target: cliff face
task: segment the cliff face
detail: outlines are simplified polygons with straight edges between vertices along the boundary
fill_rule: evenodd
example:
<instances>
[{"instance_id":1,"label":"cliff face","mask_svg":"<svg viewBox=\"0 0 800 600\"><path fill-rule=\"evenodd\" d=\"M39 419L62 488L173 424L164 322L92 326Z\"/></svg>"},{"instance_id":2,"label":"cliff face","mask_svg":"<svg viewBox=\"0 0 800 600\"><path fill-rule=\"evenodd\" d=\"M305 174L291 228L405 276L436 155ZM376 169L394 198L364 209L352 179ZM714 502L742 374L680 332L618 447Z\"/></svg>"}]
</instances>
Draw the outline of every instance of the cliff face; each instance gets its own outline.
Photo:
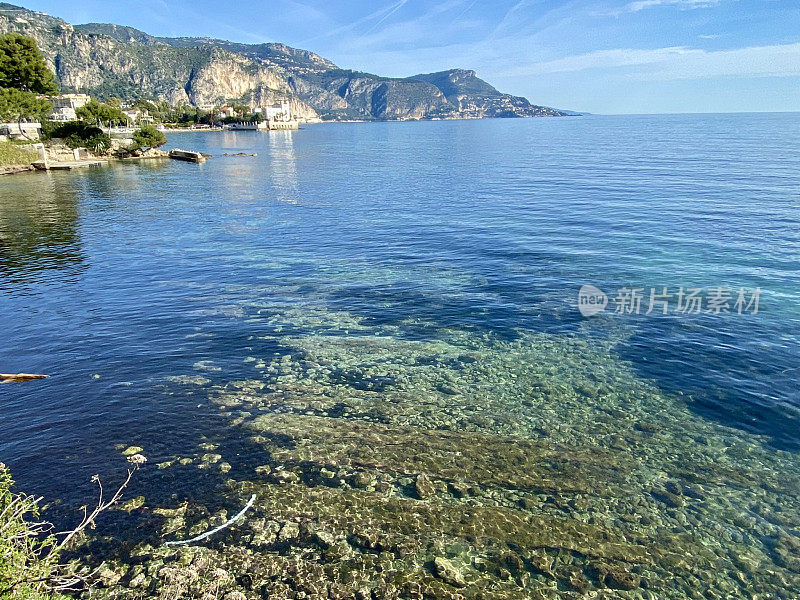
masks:
<instances>
[{"instance_id":1,"label":"cliff face","mask_svg":"<svg viewBox=\"0 0 800 600\"><path fill-rule=\"evenodd\" d=\"M100 97L117 96L127 99L142 97L155 97L176 104L182 102L198 105L223 104L227 101L238 100L253 107L260 106L288 96L298 117L311 120L319 118L317 112L293 93L285 77L278 71L259 61L212 44L178 46L141 40L122 41L116 37L88 32L50 16L0 4L0 32L14 31L33 37L65 90L84 91Z\"/></svg>"},{"instance_id":2,"label":"cliff face","mask_svg":"<svg viewBox=\"0 0 800 600\"><path fill-rule=\"evenodd\" d=\"M127 99L156 97L174 104L184 102L199 106L237 101L255 108L288 97L297 116L306 119L364 119L397 120L407 119L560 116L560 111L531 105L526 99L502 94L471 71L455 70L396 79L340 69L333 63L314 53L275 43L250 45L205 38L158 38L129 27L106 24L71 25L60 19L0 2L0 32L16 31L34 38L56 74L63 90L87 92L98 97L116 96Z\"/></svg>"}]
</instances>

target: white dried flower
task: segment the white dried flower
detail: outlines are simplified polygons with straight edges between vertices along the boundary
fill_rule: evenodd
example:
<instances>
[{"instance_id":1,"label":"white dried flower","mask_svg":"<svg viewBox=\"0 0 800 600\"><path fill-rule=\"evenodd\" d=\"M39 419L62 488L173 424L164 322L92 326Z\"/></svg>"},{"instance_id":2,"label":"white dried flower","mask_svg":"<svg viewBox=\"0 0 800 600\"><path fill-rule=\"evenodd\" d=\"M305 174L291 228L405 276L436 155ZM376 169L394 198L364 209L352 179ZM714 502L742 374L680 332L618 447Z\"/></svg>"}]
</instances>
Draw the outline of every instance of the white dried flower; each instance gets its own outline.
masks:
<instances>
[{"instance_id":1,"label":"white dried flower","mask_svg":"<svg viewBox=\"0 0 800 600\"><path fill-rule=\"evenodd\" d=\"M147 462L147 458L143 455L137 453L127 458L128 462L139 467Z\"/></svg>"}]
</instances>

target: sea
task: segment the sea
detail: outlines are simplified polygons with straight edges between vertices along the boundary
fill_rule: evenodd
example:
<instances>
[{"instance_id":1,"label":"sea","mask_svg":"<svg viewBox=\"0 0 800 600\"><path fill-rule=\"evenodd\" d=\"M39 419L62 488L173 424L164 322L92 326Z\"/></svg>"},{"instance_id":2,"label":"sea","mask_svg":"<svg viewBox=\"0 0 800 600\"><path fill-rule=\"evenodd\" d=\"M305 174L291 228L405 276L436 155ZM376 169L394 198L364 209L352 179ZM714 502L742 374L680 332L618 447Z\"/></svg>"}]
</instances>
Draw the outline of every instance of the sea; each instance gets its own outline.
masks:
<instances>
[{"instance_id":1,"label":"sea","mask_svg":"<svg viewBox=\"0 0 800 600\"><path fill-rule=\"evenodd\" d=\"M95 535L155 546L224 522L256 494L255 513L201 544L221 555L233 548L301 565L324 564L328 579L360 588L385 589L391 571L401 597L414 597L413 581L455 588L466 597L589 597L607 588L624 598L798 598L800 591L800 114L758 113L310 124L297 131L168 133L168 146L213 154L204 164L154 159L67 171L16 175L0 179L0 373L47 373L48 379L0 385L0 461L8 465L20 490L44 498L51 519L68 525L97 494L93 474L113 488L132 466L123 454L129 447L147 457L123 496L145 500L99 518ZM258 545L254 521L310 520L341 541L341 556L303 532ZM189 506L183 522L166 531L156 509ZM365 556L389 562L378 570ZM386 539L363 542L375 530Z\"/></svg>"}]
</instances>

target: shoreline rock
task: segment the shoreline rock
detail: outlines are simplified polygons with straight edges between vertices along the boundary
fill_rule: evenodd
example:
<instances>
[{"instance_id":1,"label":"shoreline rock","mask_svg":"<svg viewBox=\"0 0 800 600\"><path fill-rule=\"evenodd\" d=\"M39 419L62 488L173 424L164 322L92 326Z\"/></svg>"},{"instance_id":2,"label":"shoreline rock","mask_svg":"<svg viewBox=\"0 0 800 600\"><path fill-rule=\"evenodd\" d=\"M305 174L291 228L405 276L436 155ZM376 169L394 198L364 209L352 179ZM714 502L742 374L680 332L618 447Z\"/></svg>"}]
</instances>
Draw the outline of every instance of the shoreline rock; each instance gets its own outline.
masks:
<instances>
[{"instance_id":1,"label":"shoreline rock","mask_svg":"<svg viewBox=\"0 0 800 600\"><path fill-rule=\"evenodd\" d=\"M31 164L26 165L10 165L0 166L0 176L10 175L23 173L34 172L36 171L35 167Z\"/></svg>"}]
</instances>

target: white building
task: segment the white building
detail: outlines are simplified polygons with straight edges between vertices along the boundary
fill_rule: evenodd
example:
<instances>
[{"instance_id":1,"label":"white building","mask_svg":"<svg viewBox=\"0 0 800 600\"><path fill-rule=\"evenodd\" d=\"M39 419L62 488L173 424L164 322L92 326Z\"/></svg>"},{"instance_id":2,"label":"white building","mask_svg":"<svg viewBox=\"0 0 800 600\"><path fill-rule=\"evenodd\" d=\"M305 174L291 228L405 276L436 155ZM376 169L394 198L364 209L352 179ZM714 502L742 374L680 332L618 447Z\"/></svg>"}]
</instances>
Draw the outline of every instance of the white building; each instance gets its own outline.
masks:
<instances>
[{"instance_id":1,"label":"white building","mask_svg":"<svg viewBox=\"0 0 800 600\"><path fill-rule=\"evenodd\" d=\"M53 111L50 117L51 121L64 122L73 121L77 119L76 110L86 105L90 100L90 96L86 94L64 94L52 98L53 106Z\"/></svg>"},{"instance_id":2,"label":"white building","mask_svg":"<svg viewBox=\"0 0 800 600\"><path fill-rule=\"evenodd\" d=\"M255 113L261 113L266 121L291 121L292 119L290 104L288 100L283 100L268 106L255 109Z\"/></svg>"},{"instance_id":3,"label":"white building","mask_svg":"<svg viewBox=\"0 0 800 600\"><path fill-rule=\"evenodd\" d=\"M8 122L6 123L0 123L0 141L17 140L40 140L41 124L38 122Z\"/></svg>"},{"instance_id":4,"label":"white building","mask_svg":"<svg viewBox=\"0 0 800 600\"><path fill-rule=\"evenodd\" d=\"M135 108L129 108L121 110L125 114L129 121L129 124L135 125L140 124L153 124L154 119L147 110L142 111L142 110Z\"/></svg>"}]
</instances>

